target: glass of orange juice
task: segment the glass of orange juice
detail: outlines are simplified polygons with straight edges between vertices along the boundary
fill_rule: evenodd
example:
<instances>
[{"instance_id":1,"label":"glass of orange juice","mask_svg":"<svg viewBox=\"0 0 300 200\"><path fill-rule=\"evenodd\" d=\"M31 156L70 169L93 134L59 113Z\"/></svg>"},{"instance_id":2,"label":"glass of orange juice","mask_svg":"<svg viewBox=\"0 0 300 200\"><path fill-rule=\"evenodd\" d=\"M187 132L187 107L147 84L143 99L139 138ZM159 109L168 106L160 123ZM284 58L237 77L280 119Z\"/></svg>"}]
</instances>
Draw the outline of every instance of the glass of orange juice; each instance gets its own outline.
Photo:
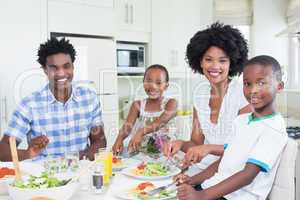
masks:
<instances>
[{"instance_id":1,"label":"glass of orange juice","mask_svg":"<svg viewBox=\"0 0 300 200\"><path fill-rule=\"evenodd\" d=\"M95 155L95 161L102 164L104 166L104 170L103 175L104 175L103 180L104 185L105 185L109 184L109 180L112 175L112 152L105 148L99 148Z\"/></svg>"}]
</instances>

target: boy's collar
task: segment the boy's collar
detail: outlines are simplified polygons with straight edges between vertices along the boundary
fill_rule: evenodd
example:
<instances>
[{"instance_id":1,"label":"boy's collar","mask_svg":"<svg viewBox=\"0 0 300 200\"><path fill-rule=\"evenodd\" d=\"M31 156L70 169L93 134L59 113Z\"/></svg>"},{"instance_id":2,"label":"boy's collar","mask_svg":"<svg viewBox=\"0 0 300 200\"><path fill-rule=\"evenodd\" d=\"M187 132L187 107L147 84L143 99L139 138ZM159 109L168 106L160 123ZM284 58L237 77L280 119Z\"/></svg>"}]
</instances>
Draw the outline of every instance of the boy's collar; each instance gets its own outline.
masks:
<instances>
[{"instance_id":1,"label":"boy's collar","mask_svg":"<svg viewBox=\"0 0 300 200\"><path fill-rule=\"evenodd\" d=\"M252 112L248 117L248 123L246 124L249 124L253 122L261 121L265 119L269 119L272 118L278 114L276 113L274 113L270 115L266 115L258 118L256 118L252 115L254 114Z\"/></svg>"}]
</instances>

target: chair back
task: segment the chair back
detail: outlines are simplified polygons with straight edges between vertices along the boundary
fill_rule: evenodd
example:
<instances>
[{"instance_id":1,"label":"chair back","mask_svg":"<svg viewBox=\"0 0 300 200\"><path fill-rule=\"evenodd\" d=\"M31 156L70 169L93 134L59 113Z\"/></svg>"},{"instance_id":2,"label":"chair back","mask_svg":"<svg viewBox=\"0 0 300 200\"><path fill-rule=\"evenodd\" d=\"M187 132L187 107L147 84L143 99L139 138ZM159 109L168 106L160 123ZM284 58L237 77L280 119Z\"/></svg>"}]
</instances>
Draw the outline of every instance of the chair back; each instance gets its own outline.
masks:
<instances>
[{"instance_id":1,"label":"chair back","mask_svg":"<svg viewBox=\"0 0 300 200\"><path fill-rule=\"evenodd\" d=\"M283 151L281 159L276 174L273 186L270 193L268 197L269 200L295 200L295 169L297 153L298 145L293 139L288 138L288 141Z\"/></svg>"}]
</instances>

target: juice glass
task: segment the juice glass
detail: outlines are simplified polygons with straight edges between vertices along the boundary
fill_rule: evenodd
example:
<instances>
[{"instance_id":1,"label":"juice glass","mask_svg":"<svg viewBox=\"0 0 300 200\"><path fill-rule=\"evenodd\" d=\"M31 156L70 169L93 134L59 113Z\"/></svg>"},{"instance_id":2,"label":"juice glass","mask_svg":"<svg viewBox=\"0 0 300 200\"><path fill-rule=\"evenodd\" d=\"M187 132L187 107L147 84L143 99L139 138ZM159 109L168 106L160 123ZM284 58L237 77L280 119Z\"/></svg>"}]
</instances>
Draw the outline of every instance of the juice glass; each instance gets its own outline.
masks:
<instances>
[{"instance_id":1,"label":"juice glass","mask_svg":"<svg viewBox=\"0 0 300 200\"><path fill-rule=\"evenodd\" d=\"M109 183L109 179L112 174L112 152L105 148L101 148L96 152L95 159L96 163L101 163L103 166L103 181L104 185L110 184Z\"/></svg>"}]
</instances>

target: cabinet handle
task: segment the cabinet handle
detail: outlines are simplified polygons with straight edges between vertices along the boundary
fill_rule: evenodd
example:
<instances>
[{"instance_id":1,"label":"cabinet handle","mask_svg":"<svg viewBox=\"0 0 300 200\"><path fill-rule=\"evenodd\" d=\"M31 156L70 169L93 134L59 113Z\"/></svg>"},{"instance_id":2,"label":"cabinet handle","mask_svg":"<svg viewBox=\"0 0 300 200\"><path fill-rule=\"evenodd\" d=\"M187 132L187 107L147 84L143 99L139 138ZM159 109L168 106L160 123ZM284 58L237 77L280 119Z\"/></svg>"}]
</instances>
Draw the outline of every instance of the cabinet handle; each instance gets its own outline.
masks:
<instances>
[{"instance_id":1,"label":"cabinet handle","mask_svg":"<svg viewBox=\"0 0 300 200\"><path fill-rule=\"evenodd\" d=\"M133 24L133 5L130 6L131 12L131 24Z\"/></svg>"},{"instance_id":2,"label":"cabinet handle","mask_svg":"<svg viewBox=\"0 0 300 200\"><path fill-rule=\"evenodd\" d=\"M128 3L126 3L125 8L125 23L128 24L129 22L129 7Z\"/></svg>"},{"instance_id":3,"label":"cabinet handle","mask_svg":"<svg viewBox=\"0 0 300 200\"><path fill-rule=\"evenodd\" d=\"M5 123L9 122L8 121L8 114L7 101L7 97L4 97L4 110L5 108L4 115Z\"/></svg>"}]
</instances>

